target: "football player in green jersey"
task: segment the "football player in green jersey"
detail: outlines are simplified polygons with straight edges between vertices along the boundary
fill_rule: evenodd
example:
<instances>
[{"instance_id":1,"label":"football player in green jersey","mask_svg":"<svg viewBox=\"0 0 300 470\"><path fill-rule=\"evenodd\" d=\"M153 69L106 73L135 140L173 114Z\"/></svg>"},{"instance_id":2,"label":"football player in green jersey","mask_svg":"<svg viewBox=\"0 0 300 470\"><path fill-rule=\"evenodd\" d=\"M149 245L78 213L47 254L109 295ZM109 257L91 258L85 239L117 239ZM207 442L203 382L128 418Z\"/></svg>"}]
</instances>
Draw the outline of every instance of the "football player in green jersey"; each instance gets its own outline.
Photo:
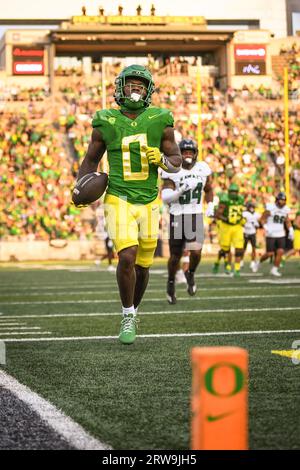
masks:
<instances>
[{"instance_id":1,"label":"football player in green jersey","mask_svg":"<svg viewBox=\"0 0 300 470\"><path fill-rule=\"evenodd\" d=\"M225 252L226 256L229 254L231 246L235 249L235 254L234 275L239 278L240 274L240 261L243 254L244 239L243 236L243 226L246 220L243 218L244 198L239 193L239 188L237 184L233 183L229 186L228 194L221 195L218 207L216 213L216 219L221 221L220 224L220 243L221 249ZM226 273L231 274L231 267L228 262L226 265Z\"/></svg>"},{"instance_id":2,"label":"football player in green jersey","mask_svg":"<svg viewBox=\"0 0 300 470\"><path fill-rule=\"evenodd\" d=\"M120 107L119 111L114 109L97 111L92 121L93 131L87 153L80 168L78 177L96 171L100 160L106 150L109 164L109 181L105 198L105 213L107 230L116 248L119 257L117 276L123 316L119 338L123 344L132 344L136 338L137 310L147 286L149 277L149 268L152 263L157 242L159 222L159 209L157 179L159 166L169 172L178 172L181 167L181 155L174 136L172 113L166 109L155 107L149 107L155 87L151 74L144 66L132 65L124 69L116 79L115 100Z\"/></svg>"}]
</instances>

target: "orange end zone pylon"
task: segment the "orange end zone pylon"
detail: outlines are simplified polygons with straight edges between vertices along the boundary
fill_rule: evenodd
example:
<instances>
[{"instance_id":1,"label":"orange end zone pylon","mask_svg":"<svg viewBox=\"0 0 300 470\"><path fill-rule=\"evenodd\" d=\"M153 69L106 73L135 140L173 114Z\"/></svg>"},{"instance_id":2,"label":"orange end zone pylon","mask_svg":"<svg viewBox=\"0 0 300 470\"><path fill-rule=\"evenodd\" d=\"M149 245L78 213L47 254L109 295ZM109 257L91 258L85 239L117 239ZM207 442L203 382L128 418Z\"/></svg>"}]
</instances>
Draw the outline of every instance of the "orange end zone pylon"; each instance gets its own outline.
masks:
<instances>
[{"instance_id":1,"label":"orange end zone pylon","mask_svg":"<svg viewBox=\"0 0 300 470\"><path fill-rule=\"evenodd\" d=\"M194 347L191 352L192 366L192 384L191 409L192 413L191 432L191 450L248 450L248 354L246 350L236 347Z\"/></svg>"}]
</instances>

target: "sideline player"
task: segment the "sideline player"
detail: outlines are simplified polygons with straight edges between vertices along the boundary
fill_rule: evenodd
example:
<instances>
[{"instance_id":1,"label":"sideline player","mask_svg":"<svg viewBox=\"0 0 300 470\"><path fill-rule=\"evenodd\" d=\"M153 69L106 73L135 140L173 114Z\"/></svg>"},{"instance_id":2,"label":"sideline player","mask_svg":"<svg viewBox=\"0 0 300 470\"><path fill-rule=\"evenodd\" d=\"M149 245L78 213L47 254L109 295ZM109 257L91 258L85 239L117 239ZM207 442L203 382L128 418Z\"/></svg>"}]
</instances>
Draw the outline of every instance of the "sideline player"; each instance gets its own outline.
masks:
<instances>
[{"instance_id":1,"label":"sideline player","mask_svg":"<svg viewBox=\"0 0 300 470\"><path fill-rule=\"evenodd\" d=\"M237 184L233 183L229 185L228 194L221 195L218 207L216 211L216 219L221 221L220 228L220 245L227 258L230 252L230 248L233 247L235 251L234 274L235 278L240 276L240 262L243 255L244 238L243 237L243 227L245 220L242 215L244 207L244 198L239 193L239 188ZM231 275L231 266L227 261L226 268L226 273Z\"/></svg>"},{"instance_id":2,"label":"sideline player","mask_svg":"<svg viewBox=\"0 0 300 470\"><path fill-rule=\"evenodd\" d=\"M119 110L111 109L97 111L92 122L93 130L88 150L79 171L79 178L88 173L96 171L103 154L107 150L109 169L109 181L104 202L107 231L115 246L118 254L117 279L122 307L122 318L119 339L123 344L131 344L135 341L137 325L137 310L146 289L149 277L149 269L152 264L157 242L159 226L159 207L157 182L158 166L169 172L178 172L181 167L181 155L174 137L172 113L168 109L149 107L155 87L151 73L144 66L132 65L123 69L115 81L115 100L119 106Z\"/></svg>"},{"instance_id":3,"label":"sideline player","mask_svg":"<svg viewBox=\"0 0 300 470\"><path fill-rule=\"evenodd\" d=\"M162 199L164 203L169 205L170 221L170 227L169 244L170 256L168 262L167 299L170 304L176 304L175 285L175 276L178 269L181 257L185 249L190 251L189 262L189 268L185 273L187 281L187 291L192 297L196 292L196 287L194 277L195 272L201 260L201 253L204 240L203 207L202 209L203 190L205 194L205 199L208 205L206 215L212 217L214 209L213 204L213 196L211 170L208 165L204 162L197 161L198 150L196 145L193 140L187 139L183 139L179 144L182 157L182 168L177 174L169 174L162 172L163 185L162 190Z\"/></svg>"},{"instance_id":4,"label":"sideline player","mask_svg":"<svg viewBox=\"0 0 300 470\"><path fill-rule=\"evenodd\" d=\"M243 216L246 221L244 227L244 250L243 254L242 261L246 251L248 243L250 243L252 248L250 268L254 273L256 269L256 233L257 229L260 225L259 220L261 216L258 212L255 211L255 204L250 201L246 203L246 209L243 213Z\"/></svg>"},{"instance_id":5,"label":"sideline player","mask_svg":"<svg viewBox=\"0 0 300 470\"><path fill-rule=\"evenodd\" d=\"M294 237L294 230L288 216L290 210L286 203L286 198L285 193L281 192L276 196L275 203L268 203L264 212L260 220L261 224L265 230L266 242L266 252L261 257L259 261L256 265L256 270L258 270L262 262L263 262L269 258L274 257L274 264L271 269L270 274L278 277L282 275L278 270L285 248L285 227L288 231L288 236L292 241Z\"/></svg>"}]
</instances>

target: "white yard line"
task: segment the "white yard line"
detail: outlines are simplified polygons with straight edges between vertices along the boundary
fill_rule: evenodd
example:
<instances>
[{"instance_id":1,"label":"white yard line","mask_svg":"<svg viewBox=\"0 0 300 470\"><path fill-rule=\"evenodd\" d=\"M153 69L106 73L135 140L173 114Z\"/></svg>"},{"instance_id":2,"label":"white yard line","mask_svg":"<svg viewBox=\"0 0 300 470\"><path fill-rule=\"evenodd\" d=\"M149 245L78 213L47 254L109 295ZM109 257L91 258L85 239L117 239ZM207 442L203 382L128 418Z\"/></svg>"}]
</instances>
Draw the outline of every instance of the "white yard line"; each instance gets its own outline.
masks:
<instances>
[{"instance_id":1,"label":"white yard line","mask_svg":"<svg viewBox=\"0 0 300 470\"><path fill-rule=\"evenodd\" d=\"M156 334L138 335L138 338L162 338L185 337L198 337L221 336L227 336L260 335L279 334L283 334L300 333L299 329L294 330L264 330L242 331L224 331L220 332L194 333L185 333L163 334ZM91 340L97 340L118 339L118 336L109 336L88 336L66 337L38 338L31 338L21 339L17 338L5 340L5 342L27 342L62 341L68 341Z\"/></svg>"},{"instance_id":2,"label":"white yard line","mask_svg":"<svg viewBox=\"0 0 300 470\"><path fill-rule=\"evenodd\" d=\"M31 285L35 282L29 284L23 283L13 283L13 287L11 283L1 284L1 289L11 288L20 289L50 289L63 288L63 286L68 287L68 286L73 287L77 285L79 286L96 287L100 287L106 285L110 286L113 284L117 285L116 277L114 274L110 279L96 280L94 279L89 281L78 278L68 281L58 281L58 284L48 283L43 284L42 282L36 283L36 286ZM214 275L206 273L195 274L195 278L199 280L203 279L211 281L211 280L215 280L219 283L223 278L230 282L233 282L232 278L225 274ZM243 277L261 277L264 276L260 273L242 273ZM155 277L150 279L150 283L160 285L162 280ZM300 282L300 278L293 278L294 282ZM164 271L164 282L167 276L167 271ZM258 279L254 282L264 282L260 279ZM246 282L251 282L250 280ZM151 277L151 270L150 275Z\"/></svg>"},{"instance_id":3,"label":"white yard line","mask_svg":"<svg viewBox=\"0 0 300 470\"><path fill-rule=\"evenodd\" d=\"M5 330L12 330L16 331L23 330L41 330L41 327L26 327L28 326L22 327L23 326L19 327L18 325L13 327L3 327L1 323L0 326L0 333L2 333L4 329Z\"/></svg>"},{"instance_id":4,"label":"white yard line","mask_svg":"<svg viewBox=\"0 0 300 470\"><path fill-rule=\"evenodd\" d=\"M298 284L300 283L300 279L294 278L285 278L281 279L269 279L251 280L247 281L250 283L259 283L266 284L264 283L271 284L276 284L281 286L282 287L286 284Z\"/></svg>"},{"instance_id":5,"label":"white yard line","mask_svg":"<svg viewBox=\"0 0 300 470\"><path fill-rule=\"evenodd\" d=\"M80 450L108 450L110 447L91 436L79 425L49 402L5 372L0 369L0 386L11 392L14 395L20 400L27 405L36 413L40 416L41 420L43 421L72 446Z\"/></svg>"},{"instance_id":6,"label":"white yard line","mask_svg":"<svg viewBox=\"0 0 300 470\"><path fill-rule=\"evenodd\" d=\"M52 291L51 293L56 293L59 291L69 292L68 286L74 288L83 290L87 288L101 291L102 287L105 291L108 285L110 286L117 285L115 281L113 284L110 280L108 283L100 282L96 284L90 283L81 282L80 283L74 282L69 285L64 285L64 283L60 283L59 285L35 286L23 286L19 287L14 284L13 288L11 284L5 287L1 283L0 290L0 295L9 295L17 291L19 295L25 295L19 292L20 290L33 291L37 291L37 294L43 290ZM248 280L249 283L263 283L270 284L265 286L249 285L231 286L229 285L221 287L216 286L209 288L201 286L201 280L200 278L199 287L201 291L240 290L274 289L273 284L280 284L282 288L291 288L295 289L299 286L295 285L300 283L300 280L285 280L287 279L279 280L266 279L262 280ZM149 285L150 289L154 287L162 286L162 283L157 281L150 281ZM179 284L176 288L185 288L184 284ZM118 292L116 288L114 292ZM164 290L165 286L161 289ZM296 284L294 285L288 285L290 284Z\"/></svg>"},{"instance_id":7,"label":"white yard line","mask_svg":"<svg viewBox=\"0 0 300 470\"><path fill-rule=\"evenodd\" d=\"M86 304L91 303L116 303L114 302L120 303L120 299L102 299L100 300L63 300L35 301L22 301L4 302L0 302L0 305L21 305L28 304L33 305L48 304L78 304L82 303ZM189 297L177 298L177 300L193 301L197 300L200 302L204 300L223 300L246 299L261 299L262 296L258 295L244 295L240 296L201 296L197 298L193 297ZM263 295L263 300L264 298L286 298L299 297L300 299L300 294L271 294L269 295ZM142 302L162 302L163 298L144 298Z\"/></svg>"},{"instance_id":8,"label":"white yard line","mask_svg":"<svg viewBox=\"0 0 300 470\"><path fill-rule=\"evenodd\" d=\"M171 310L159 311L143 311L142 308L139 312L139 317L151 315L166 315L200 313L229 313L252 312L271 312L276 311L280 312L285 311L291 311L300 310L300 306L298 307L280 307L258 308L247 308L237 309L233 308L229 309L201 309L193 310L176 310L176 308ZM80 313L66 313L44 314L37 314L15 315L6 315L1 318L12 318L54 318L89 317L114 316L121 316L121 312L119 311L117 312L102 312Z\"/></svg>"},{"instance_id":9,"label":"white yard line","mask_svg":"<svg viewBox=\"0 0 300 470\"><path fill-rule=\"evenodd\" d=\"M2 340L4 339L3 336L14 335L42 335L47 334L45 335L52 334L52 332L44 331L35 332L31 331L25 332L4 332L0 331L0 336L1 336L0 340Z\"/></svg>"},{"instance_id":10,"label":"white yard line","mask_svg":"<svg viewBox=\"0 0 300 470\"><path fill-rule=\"evenodd\" d=\"M118 290L111 290L108 292L106 287L105 291L98 290L92 291L72 291L68 290L64 291L42 292L35 292L25 293L15 292L0 294L0 298L3 299L3 297L38 297L53 296L54 293L56 297L57 296L78 295L78 296L95 295L101 296L105 295L118 295ZM199 285L199 290L201 293L205 291L214 291L214 292L223 290L226 291L235 289L222 288L208 289L202 288ZM160 289L148 289L145 294L156 293L165 293L165 288L164 286ZM277 294L269 295L269 297L274 297L279 296L283 297L300 296L300 294ZM181 292L186 291L186 287L182 285L176 287L176 290ZM254 287L245 289L255 291L258 290ZM297 289L297 286L286 286L292 288ZM257 298L261 296L254 296L252 297ZM225 296L220 298L230 298ZM253 298L248 296L244 298ZM239 291L244 289L238 288ZM243 298L240 295L239 298ZM268 297L268 295L265 296Z\"/></svg>"}]
</instances>

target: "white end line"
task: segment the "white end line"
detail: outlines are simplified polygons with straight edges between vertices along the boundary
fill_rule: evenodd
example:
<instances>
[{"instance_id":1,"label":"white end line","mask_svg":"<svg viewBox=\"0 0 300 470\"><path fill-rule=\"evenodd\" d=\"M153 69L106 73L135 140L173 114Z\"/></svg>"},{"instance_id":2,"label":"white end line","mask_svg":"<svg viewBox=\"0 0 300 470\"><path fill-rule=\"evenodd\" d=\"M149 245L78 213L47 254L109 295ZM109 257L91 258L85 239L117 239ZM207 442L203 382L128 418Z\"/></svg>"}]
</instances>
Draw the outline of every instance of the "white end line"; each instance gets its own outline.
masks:
<instances>
[{"instance_id":1,"label":"white end line","mask_svg":"<svg viewBox=\"0 0 300 470\"><path fill-rule=\"evenodd\" d=\"M45 421L52 429L66 440L71 446L81 450L108 450L110 447L94 438L90 435L77 423L60 411L53 405L28 388L27 386L23 385L11 376L0 370L0 385L11 392L20 400L25 403Z\"/></svg>"}]
</instances>

